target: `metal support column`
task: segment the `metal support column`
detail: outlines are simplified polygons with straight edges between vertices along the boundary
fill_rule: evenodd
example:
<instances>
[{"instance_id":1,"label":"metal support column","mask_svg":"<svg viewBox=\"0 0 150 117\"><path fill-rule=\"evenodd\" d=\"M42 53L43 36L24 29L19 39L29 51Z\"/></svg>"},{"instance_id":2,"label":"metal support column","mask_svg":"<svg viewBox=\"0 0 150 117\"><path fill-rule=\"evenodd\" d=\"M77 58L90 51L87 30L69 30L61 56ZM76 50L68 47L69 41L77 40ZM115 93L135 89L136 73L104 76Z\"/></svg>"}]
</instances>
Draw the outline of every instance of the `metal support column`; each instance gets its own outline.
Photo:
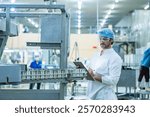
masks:
<instances>
[{"instance_id":1,"label":"metal support column","mask_svg":"<svg viewBox=\"0 0 150 117\"><path fill-rule=\"evenodd\" d=\"M0 35L0 60L2 55L7 42L9 33L10 33L10 16L9 11L10 13L10 8L6 8L6 33L3 34L5 35Z\"/></svg>"}]
</instances>

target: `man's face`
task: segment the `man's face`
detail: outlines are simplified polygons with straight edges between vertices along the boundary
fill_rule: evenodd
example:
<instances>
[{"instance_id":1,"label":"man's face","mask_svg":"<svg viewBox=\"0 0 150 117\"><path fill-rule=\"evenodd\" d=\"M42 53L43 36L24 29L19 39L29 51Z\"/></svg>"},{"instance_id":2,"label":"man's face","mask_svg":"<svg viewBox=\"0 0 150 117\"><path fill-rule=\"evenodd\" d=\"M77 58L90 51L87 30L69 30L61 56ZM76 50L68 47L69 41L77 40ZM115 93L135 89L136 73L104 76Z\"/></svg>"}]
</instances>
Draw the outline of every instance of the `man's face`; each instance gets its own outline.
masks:
<instances>
[{"instance_id":1,"label":"man's face","mask_svg":"<svg viewBox=\"0 0 150 117\"><path fill-rule=\"evenodd\" d=\"M111 39L99 36L100 44L101 48L103 49L107 49L111 47L112 40Z\"/></svg>"},{"instance_id":2,"label":"man's face","mask_svg":"<svg viewBox=\"0 0 150 117\"><path fill-rule=\"evenodd\" d=\"M37 61L37 63L40 59L40 58L37 54L35 57L35 61Z\"/></svg>"}]
</instances>

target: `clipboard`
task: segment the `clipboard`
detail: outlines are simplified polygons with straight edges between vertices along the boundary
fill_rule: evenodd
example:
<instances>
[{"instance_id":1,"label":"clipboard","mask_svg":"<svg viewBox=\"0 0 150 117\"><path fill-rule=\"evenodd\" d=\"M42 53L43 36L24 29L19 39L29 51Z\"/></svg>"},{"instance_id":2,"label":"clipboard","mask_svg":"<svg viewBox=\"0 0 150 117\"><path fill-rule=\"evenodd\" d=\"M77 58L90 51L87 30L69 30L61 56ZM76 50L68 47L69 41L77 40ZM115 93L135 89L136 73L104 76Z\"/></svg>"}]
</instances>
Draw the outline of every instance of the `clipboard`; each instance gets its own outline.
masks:
<instances>
[{"instance_id":1,"label":"clipboard","mask_svg":"<svg viewBox=\"0 0 150 117\"><path fill-rule=\"evenodd\" d=\"M94 80L90 74L87 69L82 62L75 62L77 61L73 62L78 68L82 68L86 70L87 71L87 75L86 79L89 80L93 80L94 82Z\"/></svg>"}]
</instances>

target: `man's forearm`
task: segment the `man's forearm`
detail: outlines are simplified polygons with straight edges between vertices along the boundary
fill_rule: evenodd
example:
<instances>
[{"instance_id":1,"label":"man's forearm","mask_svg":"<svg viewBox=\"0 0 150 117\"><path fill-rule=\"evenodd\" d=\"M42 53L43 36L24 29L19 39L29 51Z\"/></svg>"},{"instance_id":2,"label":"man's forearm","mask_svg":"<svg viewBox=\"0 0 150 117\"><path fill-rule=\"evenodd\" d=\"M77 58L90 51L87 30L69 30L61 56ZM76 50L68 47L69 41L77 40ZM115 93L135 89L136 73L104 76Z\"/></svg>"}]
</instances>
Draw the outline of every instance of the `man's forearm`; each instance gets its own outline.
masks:
<instances>
[{"instance_id":1,"label":"man's forearm","mask_svg":"<svg viewBox=\"0 0 150 117\"><path fill-rule=\"evenodd\" d=\"M102 82L102 77L97 75L93 75L93 79L97 81Z\"/></svg>"}]
</instances>

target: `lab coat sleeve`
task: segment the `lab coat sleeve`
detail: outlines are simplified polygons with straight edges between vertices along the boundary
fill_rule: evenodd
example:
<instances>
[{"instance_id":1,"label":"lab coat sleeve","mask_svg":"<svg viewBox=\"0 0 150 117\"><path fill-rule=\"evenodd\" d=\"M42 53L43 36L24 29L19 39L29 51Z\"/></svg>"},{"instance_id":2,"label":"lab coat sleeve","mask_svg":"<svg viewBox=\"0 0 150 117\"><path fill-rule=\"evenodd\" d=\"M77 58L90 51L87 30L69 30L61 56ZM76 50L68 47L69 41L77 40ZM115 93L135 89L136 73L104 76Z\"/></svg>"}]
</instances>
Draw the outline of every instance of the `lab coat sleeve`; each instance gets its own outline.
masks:
<instances>
[{"instance_id":1,"label":"lab coat sleeve","mask_svg":"<svg viewBox=\"0 0 150 117\"><path fill-rule=\"evenodd\" d=\"M119 57L119 59L111 59L109 62L108 67L109 73L107 75L103 75L102 78L102 83L106 84L107 85L117 85L118 82L120 77L122 65L122 61Z\"/></svg>"}]
</instances>

